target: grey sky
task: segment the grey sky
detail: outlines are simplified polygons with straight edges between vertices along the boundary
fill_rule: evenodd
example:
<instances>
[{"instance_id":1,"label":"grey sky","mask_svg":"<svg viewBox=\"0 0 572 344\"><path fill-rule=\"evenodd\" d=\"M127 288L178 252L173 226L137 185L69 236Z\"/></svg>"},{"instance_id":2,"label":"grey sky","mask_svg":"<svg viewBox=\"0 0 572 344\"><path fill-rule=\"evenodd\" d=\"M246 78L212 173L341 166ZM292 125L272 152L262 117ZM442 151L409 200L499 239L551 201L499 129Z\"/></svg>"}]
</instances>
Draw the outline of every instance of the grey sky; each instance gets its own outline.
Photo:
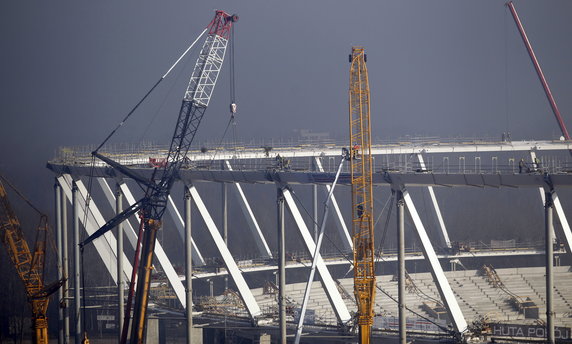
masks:
<instances>
[{"instance_id":1,"label":"grey sky","mask_svg":"<svg viewBox=\"0 0 572 344\"><path fill-rule=\"evenodd\" d=\"M521 40L503 1L262 1L175 1L25 2L5 1L0 5L1 83L0 109L2 113L0 170L43 202L51 201L51 174L43 167L58 146L98 144L209 22L216 7L240 15L240 21L236 25L236 57L238 114L237 135L246 138L253 137L292 136L292 129L303 128L344 136L347 132L348 55L352 45L364 45L368 56L374 137L394 138L409 134L448 137L461 135L498 137L508 129L514 139L526 138L551 139L559 136L559 131ZM571 1L515 1L516 6L549 81L566 123L572 111L572 46ZM186 84L196 57L196 52L152 97L113 142L150 140L161 143L169 141ZM197 140L220 138L228 120L229 84L226 64Z\"/></svg>"}]
</instances>

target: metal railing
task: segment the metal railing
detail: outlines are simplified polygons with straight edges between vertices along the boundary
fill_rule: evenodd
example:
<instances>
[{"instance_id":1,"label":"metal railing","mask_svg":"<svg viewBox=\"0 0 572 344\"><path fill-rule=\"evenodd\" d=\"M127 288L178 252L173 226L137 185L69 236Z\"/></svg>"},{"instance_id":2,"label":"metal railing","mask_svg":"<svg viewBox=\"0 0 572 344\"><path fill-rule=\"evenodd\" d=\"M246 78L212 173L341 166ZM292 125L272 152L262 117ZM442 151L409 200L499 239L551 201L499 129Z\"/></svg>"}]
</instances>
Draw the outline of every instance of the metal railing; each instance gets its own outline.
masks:
<instances>
[{"instance_id":1,"label":"metal railing","mask_svg":"<svg viewBox=\"0 0 572 344\"><path fill-rule=\"evenodd\" d=\"M221 156L232 157L229 160L234 170L253 170L258 171L272 169L290 171L315 171L314 157L321 156L324 150L340 150L348 145L346 140L254 140L235 142L226 141L216 145L205 142L193 145L188 155L188 160L184 167L194 169L208 169L217 170L221 169ZM467 174L491 174L546 173L556 174L572 172L572 165L567 154L542 155L538 163L534 163L525 153L519 152L511 156L504 152L493 153L469 153L433 154L426 158L424 166L419 163L415 154L396 154L378 155L373 157L373 169L375 173L389 172L404 173ZM150 159L165 159L168 151L168 146L146 142L136 144L122 144L108 145L100 149L101 153L122 164L141 167L151 167ZM433 146L454 144L463 145L512 144L507 141L495 141L489 138L451 138L447 139L427 138L408 138L398 141L374 140L374 148ZM60 147L51 162L68 165L89 165L92 161L91 153L95 146L80 146L76 147ZM339 163L340 156L323 156L322 161L323 171L334 173ZM523 165L520 161L524 154L526 157ZM105 165L102 161L96 160L97 165Z\"/></svg>"}]
</instances>

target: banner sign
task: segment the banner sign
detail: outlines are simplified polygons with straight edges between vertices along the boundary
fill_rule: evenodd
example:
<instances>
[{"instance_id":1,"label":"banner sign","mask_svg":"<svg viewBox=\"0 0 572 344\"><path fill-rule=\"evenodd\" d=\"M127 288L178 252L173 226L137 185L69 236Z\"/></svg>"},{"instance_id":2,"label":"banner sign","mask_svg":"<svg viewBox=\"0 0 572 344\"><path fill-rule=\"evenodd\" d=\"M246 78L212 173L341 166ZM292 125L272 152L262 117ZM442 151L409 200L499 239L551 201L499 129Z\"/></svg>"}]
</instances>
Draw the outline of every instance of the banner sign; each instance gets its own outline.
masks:
<instances>
[{"instance_id":1,"label":"banner sign","mask_svg":"<svg viewBox=\"0 0 572 344\"><path fill-rule=\"evenodd\" d=\"M492 336L518 337L539 338L546 338L546 326L530 325L508 324L491 324L492 332ZM555 327L554 333L555 339L566 340L571 340L571 329L566 327Z\"/></svg>"}]
</instances>

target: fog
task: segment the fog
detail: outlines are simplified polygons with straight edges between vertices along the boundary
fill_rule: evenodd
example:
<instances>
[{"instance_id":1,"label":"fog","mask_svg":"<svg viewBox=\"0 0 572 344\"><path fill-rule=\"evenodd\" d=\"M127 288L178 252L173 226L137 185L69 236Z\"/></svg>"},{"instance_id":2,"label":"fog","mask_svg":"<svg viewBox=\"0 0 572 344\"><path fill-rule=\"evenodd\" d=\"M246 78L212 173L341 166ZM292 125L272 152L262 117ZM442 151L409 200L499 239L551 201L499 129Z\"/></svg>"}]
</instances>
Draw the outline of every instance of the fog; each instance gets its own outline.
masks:
<instances>
[{"instance_id":1,"label":"fog","mask_svg":"<svg viewBox=\"0 0 572 344\"><path fill-rule=\"evenodd\" d=\"M349 73L348 55L353 45L364 45L368 58L373 134L376 139L398 139L407 135L439 137L491 137L500 139L503 132L510 132L513 140L531 139L552 140L561 135L539 81L504 0L486 1L362 1L358 2L292 1L178 1L162 2L146 1L111 2L22 2L6 1L0 4L1 127L0 172L20 188L39 208L52 215L54 174L44 167L61 146L98 145L206 26L217 8L240 15L235 27L235 63L238 112L235 124L225 138L238 140L296 138L298 129L329 133L331 137L346 139L348 131L347 96ZM567 125L572 111L572 48L571 1L514 2ZM115 143L169 143L184 92L198 52L198 47L175 69L110 142ZM482 224L493 232L510 226L507 237L541 224L541 212L531 222L520 216L530 208L527 202L538 194L510 191L494 196L493 192L445 190L440 191L449 220L460 224L467 213L483 213ZM195 143L220 140L229 120L229 67L225 64ZM275 189L259 197L272 213ZM477 204L487 196L501 202ZM456 234L459 241L467 236L457 225ZM2 252L2 269L6 271L7 257ZM271 227L274 212L265 221ZM262 192L250 187L251 194ZM386 202L387 191L379 202Z\"/></svg>"}]
</instances>

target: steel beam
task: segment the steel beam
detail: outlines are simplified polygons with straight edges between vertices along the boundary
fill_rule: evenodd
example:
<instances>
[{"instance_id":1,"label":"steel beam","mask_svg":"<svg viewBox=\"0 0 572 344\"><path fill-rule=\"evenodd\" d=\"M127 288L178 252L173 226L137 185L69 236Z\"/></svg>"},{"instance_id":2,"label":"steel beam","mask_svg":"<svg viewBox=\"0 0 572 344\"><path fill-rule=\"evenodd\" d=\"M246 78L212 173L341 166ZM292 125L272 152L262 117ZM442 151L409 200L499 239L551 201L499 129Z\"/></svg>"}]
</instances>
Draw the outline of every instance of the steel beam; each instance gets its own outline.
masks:
<instances>
[{"instance_id":1,"label":"steel beam","mask_svg":"<svg viewBox=\"0 0 572 344\"><path fill-rule=\"evenodd\" d=\"M318 256L316 266L320 274L322 285L336 316L339 323L345 324L352 318L341 296L331 275L320 254L318 252ZM286 202L295 221L298 229L303 239L305 246L313 259L316 245L312 238L312 236L304 220L295 203L290 190L286 187L282 187L283 194Z\"/></svg>"},{"instance_id":2,"label":"steel beam","mask_svg":"<svg viewBox=\"0 0 572 344\"><path fill-rule=\"evenodd\" d=\"M343 247L346 252L353 252L353 242L348 230L344 219L334 194L332 194L331 199L331 204L333 208L334 212L336 216L334 216L338 231L338 234L341 240ZM319 157L315 157L315 164L319 172L324 172L323 166ZM325 184L325 190L327 194L329 194L331 187L329 184Z\"/></svg>"},{"instance_id":3,"label":"steel beam","mask_svg":"<svg viewBox=\"0 0 572 344\"><path fill-rule=\"evenodd\" d=\"M444 244L449 248L452 248L448 233L438 203L432 186L428 186L427 188L429 192L432 203L438 220L440 230ZM427 169L422 155L417 153L418 162L419 160L421 171L427 171Z\"/></svg>"},{"instance_id":4,"label":"steel beam","mask_svg":"<svg viewBox=\"0 0 572 344\"><path fill-rule=\"evenodd\" d=\"M459 333L465 332L467 328L467 323L448 281L441 266L432 244L429 238L412 200L410 195L406 189L401 188L407 209L413 221L416 232L421 243L424 256L429 263L431 272L442 300L446 308L455 330Z\"/></svg>"},{"instance_id":5,"label":"steel beam","mask_svg":"<svg viewBox=\"0 0 572 344\"><path fill-rule=\"evenodd\" d=\"M234 282L252 320L255 321L257 316L261 315L261 311L256 301L243 276L230 252L226 246L222 237L200 196L195 186L191 185L187 185L188 189L211 236L222 258L224 263Z\"/></svg>"},{"instance_id":6,"label":"steel beam","mask_svg":"<svg viewBox=\"0 0 572 344\"><path fill-rule=\"evenodd\" d=\"M237 196L239 200L239 204L254 238L254 241L259 251L262 255L262 257L272 257L272 253L266 241L258 223L251 208L249 203L239 183L232 183L235 187L237 192ZM228 159L225 162L226 167L229 171L233 170Z\"/></svg>"}]
</instances>

